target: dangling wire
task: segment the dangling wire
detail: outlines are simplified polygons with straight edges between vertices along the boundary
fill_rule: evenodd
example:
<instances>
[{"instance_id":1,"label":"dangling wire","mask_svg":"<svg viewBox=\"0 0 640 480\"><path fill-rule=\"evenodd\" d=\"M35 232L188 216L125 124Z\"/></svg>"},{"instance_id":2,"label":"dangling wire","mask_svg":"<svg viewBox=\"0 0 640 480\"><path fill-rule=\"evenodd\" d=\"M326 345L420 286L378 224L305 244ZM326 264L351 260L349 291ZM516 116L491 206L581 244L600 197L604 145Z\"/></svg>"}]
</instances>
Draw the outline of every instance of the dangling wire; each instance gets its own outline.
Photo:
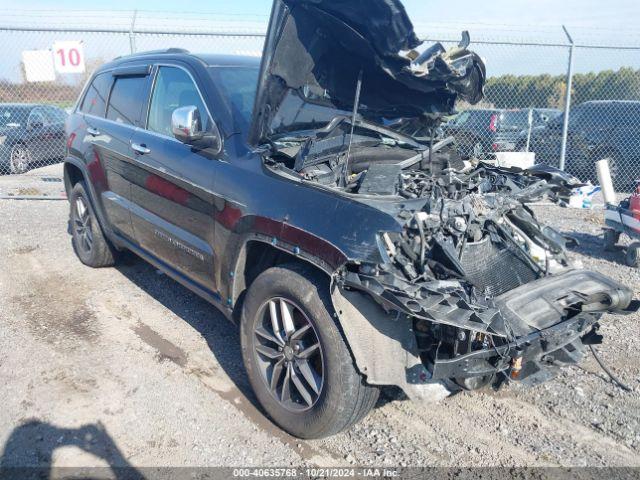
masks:
<instances>
[{"instance_id":1,"label":"dangling wire","mask_svg":"<svg viewBox=\"0 0 640 480\"><path fill-rule=\"evenodd\" d=\"M618 386L623 390L627 392L632 392L632 389L623 383L608 369L599 356L596 351L593 345L588 345L595 359L604 372L609 376L612 382Z\"/></svg>"}]
</instances>

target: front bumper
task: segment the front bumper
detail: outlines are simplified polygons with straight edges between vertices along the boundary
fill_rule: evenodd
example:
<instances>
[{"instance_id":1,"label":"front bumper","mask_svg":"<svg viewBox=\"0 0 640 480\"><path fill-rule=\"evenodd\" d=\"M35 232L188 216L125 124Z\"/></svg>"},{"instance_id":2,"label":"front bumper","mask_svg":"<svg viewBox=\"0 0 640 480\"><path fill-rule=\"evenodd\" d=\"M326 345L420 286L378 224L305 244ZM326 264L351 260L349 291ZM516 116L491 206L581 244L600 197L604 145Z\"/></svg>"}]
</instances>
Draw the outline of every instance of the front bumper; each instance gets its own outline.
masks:
<instances>
[{"instance_id":1,"label":"front bumper","mask_svg":"<svg viewBox=\"0 0 640 480\"><path fill-rule=\"evenodd\" d=\"M433 295L439 306L422 311L423 315L418 317L398 298L370 278L363 277L359 283L351 282L351 289L334 285L331 294L334 307L359 371L371 385L394 385L400 387L413 401L432 401L441 397L448 380L455 380L460 383L466 379L495 376L532 385L551 379L559 367L581 361L585 344L596 343L600 339L595 333L599 319L604 312L624 313L638 310L637 302L631 302L631 291L597 272L574 270L530 282L495 298L490 323L484 322L481 316L468 316L460 298ZM429 352L418 342L417 322L456 328L469 332L473 330L502 339L506 339L503 326L510 332L509 338L496 346L453 357L429 359Z\"/></svg>"},{"instance_id":2,"label":"front bumper","mask_svg":"<svg viewBox=\"0 0 640 480\"><path fill-rule=\"evenodd\" d=\"M598 321L599 315L588 314L559 324L540 332L535 332L504 345L488 350L481 350L447 360L437 360L431 368L431 380L459 379L491 376L504 371L511 381L516 381L532 385L538 384L553 378L558 367L579 362L583 356L583 338L591 332Z\"/></svg>"},{"instance_id":3,"label":"front bumper","mask_svg":"<svg viewBox=\"0 0 640 480\"><path fill-rule=\"evenodd\" d=\"M638 310L638 301L632 301L631 290L596 272L573 270L560 275L544 278L524 285L496 298L495 302L507 328L513 335L508 343L448 359L438 359L427 365L433 380L455 378L459 379L491 376L504 371L510 380L534 385L552 378L559 367L580 362L584 353L584 345L599 342L600 338L596 333L600 316L606 312L625 314Z\"/></svg>"}]
</instances>

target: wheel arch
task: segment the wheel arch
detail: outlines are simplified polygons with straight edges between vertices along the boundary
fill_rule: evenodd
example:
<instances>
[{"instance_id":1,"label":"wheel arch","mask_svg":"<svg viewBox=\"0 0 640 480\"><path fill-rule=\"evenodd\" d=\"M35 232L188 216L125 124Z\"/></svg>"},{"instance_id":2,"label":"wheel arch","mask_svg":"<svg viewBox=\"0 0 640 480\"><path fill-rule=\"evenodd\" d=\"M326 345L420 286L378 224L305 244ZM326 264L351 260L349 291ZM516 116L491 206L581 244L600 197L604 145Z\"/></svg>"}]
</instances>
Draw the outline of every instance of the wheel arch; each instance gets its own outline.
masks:
<instances>
[{"instance_id":1,"label":"wheel arch","mask_svg":"<svg viewBox=\"0 0 640 480\"><path fill-rule=\"evenodd\" d=\"M234 317L239 319L239 313L242 307L242 302L244 295L255 279L263 272L269 268L286 264L299 264L309 266L326 277L328 285L331 281L331 277L335 270L321 260L310 255L306 255L297 248L289 249L284 244L264 239L258 236L254 236L246 239L239 251L234 265L229 274L231 280L230 297L234 306Z\"/></svg>"},{"instance_id":2,"label":"wheel arch","mask_svg":"<svg viewBox=\"0 0 640 480\"><path fill-rule=\"evenodd\" d=\"M64 162L63 173L63 180L66 194L69 199L73 188L79 181L84 181L89 199L98 218L98 221L103 231L112 243L116 244L113 233L108 222L100 201L93 185L90 179L90 176L85 164L79 160L72 157L66 157Z\"/></svg>"},{"instance_id":3,"label":"wheel arch","mask_svg":"<svg viewBox=\"0 0 640 480\"><path fill-rule=\"evenodd\" d=\"M82 169L76 164L65 160L63 168L63 176L65 191L69 198L71 191L75 185L79 182L86 179L85 175Z\"/></svg>"}]
</instances>

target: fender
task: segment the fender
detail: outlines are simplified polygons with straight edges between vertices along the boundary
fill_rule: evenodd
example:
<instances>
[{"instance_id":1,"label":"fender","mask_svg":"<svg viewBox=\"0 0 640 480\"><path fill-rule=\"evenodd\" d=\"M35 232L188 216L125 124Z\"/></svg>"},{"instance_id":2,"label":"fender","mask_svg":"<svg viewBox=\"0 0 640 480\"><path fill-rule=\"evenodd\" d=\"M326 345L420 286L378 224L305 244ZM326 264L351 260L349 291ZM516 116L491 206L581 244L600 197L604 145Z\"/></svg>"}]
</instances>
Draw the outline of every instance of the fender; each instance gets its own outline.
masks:
<instances>
[{"instance_id":1,"label":"fender","mask_svg":"<svg viewBox=\"0 0 640 480\"><path fill-rule=\"evenodd\" d=\"M229 289L229 297L235 302L246 287L242 273L245 269L247 256L247 245L251 242L257 242L270 247L309 264L322 271L330 277L347 261L347 257L340 249L324 240L310 233L289 225L269 219L263 219L255 224L259 225L266 222L270 224L279 224L277 230L277 236L268 234L264 231L257 231L243 232L237 242L239 246L233 255L233 259L228 265L230 282Z\"/></svg>"},{"instance_id":2,"label":"fender","mask_svg":"<svg viewBox=\"0 0 640 480\"><path fill-rule=\"evenodd\" d=\"M431 375L423 365L416 341L411 318L396 312L386 311L364 293L345 290L336 285L332 285L331 296L336 316L345 334L345 339L349 345L359 372L366 377L369 384L382 386L393 385L401 388L411 400L424 403L436 403L453 393L442 382L430 379Z\"/></svg>"}]
</instances>

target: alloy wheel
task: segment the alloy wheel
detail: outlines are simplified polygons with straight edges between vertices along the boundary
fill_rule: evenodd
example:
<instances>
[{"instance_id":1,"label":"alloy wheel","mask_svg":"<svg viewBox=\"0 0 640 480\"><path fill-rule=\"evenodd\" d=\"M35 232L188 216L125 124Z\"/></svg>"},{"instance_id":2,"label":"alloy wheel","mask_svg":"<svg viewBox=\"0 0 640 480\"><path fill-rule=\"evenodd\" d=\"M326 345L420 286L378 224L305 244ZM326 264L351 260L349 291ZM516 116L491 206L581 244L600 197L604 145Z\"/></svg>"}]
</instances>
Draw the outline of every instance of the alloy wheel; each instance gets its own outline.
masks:
<instances>
[{"instance_id":1,"label":"alloy wheel","mask_svg":"<svg viewBox=\"0 0 640 480\"><path fill-rule=\"evenodd\" d=\"M78 197L75 201L75 211L74 226L78 242L78 246L86 253L90 253L93 245L93 237L91 216L83 197Z\"/></svg>"},{"instance_id":2,"label":"alloy wheel","mask_svg":"<svg viewBox=\"0 0 640 480\"><path fill-rule=\"evenodd\" d=\"M271 395L285 408L291 411L300 412L311 409L317 402L321 394L324 383L324 364L322 348L315 328L304 312L290 300L282 298L272 298L264 304L258 313L259 317L254 328L254 351L261 375Z\"/></svg>"},{"instance_id":3,"label":"alloy wheel","mask_svg":"<svg viewBox=\"0 0 640 480\"><path fill-rule=\"evenodd\" d=\"M10 162L11 173L18 174L26 172L30 163L31 159L31 155L29 150L25 146L21 145L15 145L11 151Z\"/></svg>"}]
</instances>

